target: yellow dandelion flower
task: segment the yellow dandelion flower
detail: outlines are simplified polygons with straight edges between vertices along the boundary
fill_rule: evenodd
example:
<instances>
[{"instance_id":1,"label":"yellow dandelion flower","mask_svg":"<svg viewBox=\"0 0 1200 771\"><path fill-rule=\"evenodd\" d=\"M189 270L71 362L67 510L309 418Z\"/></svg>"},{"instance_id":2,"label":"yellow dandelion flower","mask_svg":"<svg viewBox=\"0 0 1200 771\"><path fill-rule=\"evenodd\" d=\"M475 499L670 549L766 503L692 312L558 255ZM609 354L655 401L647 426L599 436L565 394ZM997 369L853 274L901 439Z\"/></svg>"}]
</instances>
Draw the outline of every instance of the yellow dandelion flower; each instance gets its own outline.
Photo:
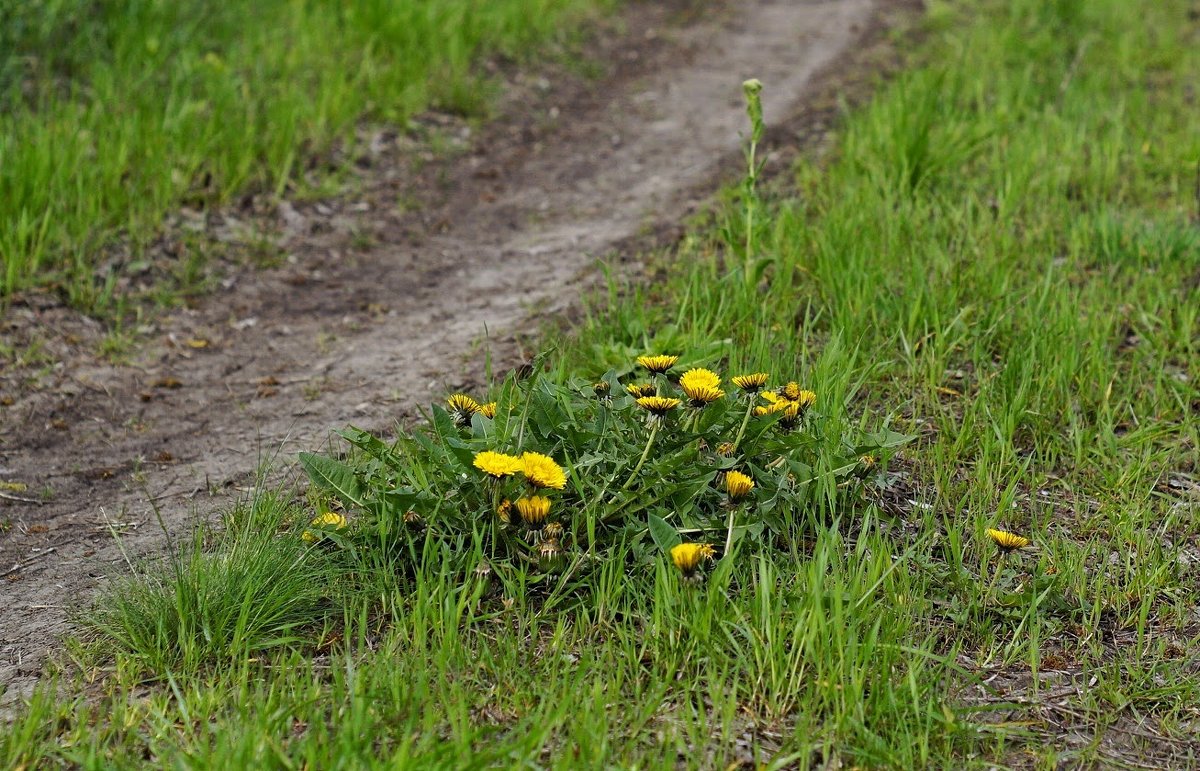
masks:
<instances>
[{"instance_id":1,"label":"yellow dandelion flower","mask_svg":"<svg viewBox=\"0 0 1200 771\"><path fill-rule=\"evenodd\" d=\"M595 394L599 397L603 398L609 395L610 389L610 384L606 381L597 381L592 387Z\"/></svg>"},{"instance_id":2,"label":"yellow dandelion flower","mask_svg":"<svg viewBox=\"0 0 1200 771\"><path fill-rule=\"evenodd\" d=\"M522 459L511 455L490 451L481 451L474 456L473 465L487 475L498 478L507 476L524 471L524 463Z\"/></svg>"},{"instance_id":3,"label":"yellow dandelion flower","mask_svg":"<svg viewBox=\"0 0 1200 771\"><path fill-rule=\"evenodd\" d=\"M754 481L747 475L738 471L729 471L725 476L725 487L730 499L736 501L748 495L755 486Z\"/></svg>"},{"instance_id":4,"label":"yellow dandelion flower","mask_svg":"<svg viewBox=\"0 0 1200 771\"><path fill-rule=\"evenodd\" d=\"M875 456L868 454L864 454L858 460L860 465L864 468L869 469L874 467L878 462Z\"/></svg>"},{"instance_id":5,"label":"yellow dandelion flower","mask_svg":"<svg viewBox=\"0 0 1200 771\"><path fill-rule=\"evenodd\" d=\"M566 481L565 472L550 456L534 452L525 452L521 458L523 465L523 473L530 483L539 488L565 489Z\"/></svg>"},{"instance_id":6,"label":"yellow dandelion flower","mask_svg":"<svg viewBox=\"0 0 1200 771\"><path fill-rule=\"evenodd\" d=\"M495 401L480 405L478 412L488 419L494 419L497 409L497 404Z\"/></svg>"},{"instance_id":7,"label":"yellow dandelion flower","mask_svg":"<svg viewBox=\"0 0 1200 771\"><path fill-rule=\"evenodd\" d=\"M662 374L669 370L678 361L679 357L674 355L645 355L637 357L637 363L652 373L657 374Z\"/></svg>"},{"instance_id":8,"label":"yellow dandelion flower","mask_svg":"<svg viewBox=\"0 0 1200 771\"><path fill-rule=\"evenodd\" d=\"M329 511L319 515L310 521L309 527L304 530L301 537L306 542L312 543L323 537L324 532L343 530L347 525L347 520L341 513ZM317 528L315 530L308 528Z\"/></svg>"},{"instance_id":9,"label":"yellow dandelion flower","mask_svg":"<svg viewBox=\"0 0 1200 771\"><path fill-rule=\"evenodd\" d=\"M627 392L636 399L655 395L656 391L656 387L651 384L630 384L626 386Z\"/></svg>"},{"instance_id":10,"label":"yellow dandelion flower","mask_svg":"<svg viewBox=\"0 0 1200 771\"><path fill-rule=\"evenodd\" d=\"M1023 548L1030 544L1030 540L1017 534L1006 531L995 529L988 529L987 534L1000 549L1004 553Z\"/></svg>"},{"instance_id":11,"label":"yellow dandelion flower","mask_svg":"<svg viewBox=\"0 0 1200 771\"><path fill-rule=\"evenodd\" d=\"M800 407L801 411L805 411L815 403L817 396L814 391L801 389L792 401Z\"/></svg>"},{"instance_id":12,"label":"yellow dandelion flower","mask_svg":"<svg viewBox=\"0 0 1200 771\"><path fill-rule=\"evenodd\" d=\"M702 368L695 368L687 371L680 378L679 383L681 388L690 396L690 389L716 388L720 387L721 379L715 372Z\"/></svg>"},{"instance_id":13,"label":"yellow dandelion flower","mask_svg":"<svg viewBox=\"0 0 1200 771\"><path fill-rule=\"evenodd\" d=\"M722 442L716 446L716 454L723 457L731 457L736 451L736 446L731 442Z\"/></svg>"},{"instance_id":14,"label":"yellow dandelion flower","mask_svg":"<svg viewBox=\"0 0 1200 771\"><path fill-rule=\"evenodd\" d=\"M685 389L686 394L689 398L689 402L692 407L699 409L724 397L726 393L719 388L703 387L693 387L689 390Z\"/></svg>"},{"instance_id":15,"label":"yellow dandelion flower","mask_svg":"<svg viewBox=\"0 0 1200 771\"><path fill-rule=\"evenodd\" d=\"M645 396L637 399L637 404L655 415L661 417L681 404L680 400L675 398L654 396Z\"/></svg>"},{"instance_id":16,"label":"yellow dandelion flower","mask_svg":"<svg viewBox=\"0 0 1200 771\"><path fill-rule=\"evenodd\" d=\"M783 398L794 401L798 400L801 389L799 385L794 381L789 381L781 390L781 394Z\"/></svg>"},{"instance_id":17,"label":"yellow dandelion flower","mask_svg":"<svg viewBox=\"0 0 1200 771\"><path fill-rule=\"evenodd\" d=\"M457 392L446 399L447 405L456 425L462 427L470 424L471 419L474 414L480 411L480 404L474 399L468 395Z\"/></svg>"},{"instance_id":18,"label":"yellow dandelion flower","mask_svg":"<svg viewBox=\"0 0 1200 771\"><path fill-rule=\"evenodd\" d=\"M523 523L532 530L540 530L543 526L551 507L551 501L547 498L540 496L533 496L526 498L521 498L516 501L515 505Z\"/></svg>"},{"instance_id":19,"label":"yellow dandelion flower","mask_svg":"<svg viewBox=\"0 0 1200 771\"><path fill-rule=\"evenodd\" d=\"M731 379L734 385L748 393L756 393L765 385L769 377L768 373L762 372L757 372L744 375L736 376Z\"/></svg>"},{"instance_id":20,"label":"yellow dandelion flower","mask_svg":"<svg viewBox=\"0 0 1200 771\"><path fill-rule=\"evenodd\" d=\"M672 563L685 577L690 577L704 560L713 558L714 554L713 548L709 544L687 543L682 543L673 547L670 552Z\"/></svg>"}]
</instances>

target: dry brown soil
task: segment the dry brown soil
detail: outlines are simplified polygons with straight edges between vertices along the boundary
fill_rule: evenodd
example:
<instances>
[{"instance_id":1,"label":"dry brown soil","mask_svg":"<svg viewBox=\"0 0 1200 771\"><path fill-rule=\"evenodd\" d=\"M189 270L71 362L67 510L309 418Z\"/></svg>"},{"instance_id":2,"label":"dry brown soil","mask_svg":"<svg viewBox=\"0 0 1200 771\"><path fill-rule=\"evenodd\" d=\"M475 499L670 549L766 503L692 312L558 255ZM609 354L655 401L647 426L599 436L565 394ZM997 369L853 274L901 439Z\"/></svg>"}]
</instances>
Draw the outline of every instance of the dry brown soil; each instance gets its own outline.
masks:
<instances>
[{"instance_id":1,"label":"dry brown soil","mask_svg":"<svg viewBox=\"0 0 1200 771\"><path fill-rule=\"evenodd\" d=\"M0 370L0 454L0 479L28 485L0 490L0 570L4 612L0 617L0 683L8 703L28 690L71 617L105 577L126 568L112 530L132 555L161 554L164 539L151 507L158 506L170 530L182 532L196 516L209 516L243 493L266 458L287 466L298 450L321 446L333 431L350 424L383 432L450 390L481 386L486 349L498 366L512 366L522 355L518 335L570 308L599 258L613 257L627 274L637 272L636 249L670 240L680 221L723 181L735 179L744 119L741 80L754 76L766 83L765 104L776 147L802 142L797 133L822 134L830 117L851 71L869 71L863 53L896 3L885 0L748 0L728 3L634 3L591 44L590 59L603 65L600 77L510 73L499 117L473 133L461 121L424 119L450 151L430 156L428 146L381 130L370 137L348 194L323 202L249 201L225 211L180 212L167 229L213 237L265 222L287 259L275 268L235 272L192 307L154 318L129 360L117 365L94 355L103 329L42 294L16 299L0 324L1 341L16 350L41 352Z\"/></svg>"}]
</instances>

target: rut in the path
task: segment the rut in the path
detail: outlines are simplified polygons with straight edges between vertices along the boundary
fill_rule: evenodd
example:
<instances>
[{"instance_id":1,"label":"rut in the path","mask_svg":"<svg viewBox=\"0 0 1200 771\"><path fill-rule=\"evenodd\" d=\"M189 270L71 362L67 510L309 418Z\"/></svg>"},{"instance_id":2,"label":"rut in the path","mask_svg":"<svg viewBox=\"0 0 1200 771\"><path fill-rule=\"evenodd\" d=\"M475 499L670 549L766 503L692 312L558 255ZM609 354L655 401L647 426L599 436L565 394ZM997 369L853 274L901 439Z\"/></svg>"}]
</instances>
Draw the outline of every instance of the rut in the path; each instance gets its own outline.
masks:
<instances>
[{"instance_id":1,"label":"rut in the path","mask_svg":"<svg viewBox=\"0 0 1200 771\"><path fill-rule=\"evenodd\" d=\"M57 372L58 393L38 392L0 413L0 476L56 491L44 506L1 500L0 517L12 519L13 531L0 537L0 571L11 571L3 585L6 612L0 618L0 683L10 684L5 702L27 691L67 623L69 609L91 593L99 578L119 567L120 556L107 527L114 524L133 553L150 553L163 543L149 504L158 505L171 528L181 529L195 512L206 513L253 473L262 456L312 448L345 424L385 430L402 414L480 376L483 358L476 347L485 330L502 352L513 332L536 326L528 311L553 315L576 297L581 274L598 259L645 230L677 222L697 197L710 193L720 164L736 158L745 121L740 82L752 76L764 81L768 122L786 119L816 89L817 75L842 58L874 27L881 0L746 0L675 29L652 7L635 5L625 14L629 37L613 53L639 60L558 109L551 127L535 133L536 143L510 142L499 151L480 146L450 168L448 197L422 233L395 212L395 186L384 188L369 211L345 214L373 224L385 237L365 254L338 248L338 235L313 234L304 228L305 210L295 211L297 266L247 278L167 323L162 337L174 342L144 351L140 366L70 365ZM192 350L182 340L202 334L209 346Z\"/></svg>"}]
</instances>

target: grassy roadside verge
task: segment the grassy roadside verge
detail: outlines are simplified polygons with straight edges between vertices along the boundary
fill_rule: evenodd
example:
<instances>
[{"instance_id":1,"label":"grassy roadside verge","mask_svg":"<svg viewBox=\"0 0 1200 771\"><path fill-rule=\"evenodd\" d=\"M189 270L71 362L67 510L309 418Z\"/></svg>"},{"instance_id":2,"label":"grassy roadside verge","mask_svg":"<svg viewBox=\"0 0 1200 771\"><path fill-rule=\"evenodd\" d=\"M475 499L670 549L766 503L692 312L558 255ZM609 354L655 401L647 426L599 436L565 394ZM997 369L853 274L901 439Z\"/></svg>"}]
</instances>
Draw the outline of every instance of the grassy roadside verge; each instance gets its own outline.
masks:
<instances>
[{"instance_id":1,"label":"grassy roadside verge","mask_svg":"<svg viewBox=\"0 0 1200 771\"><path fill-rule=\"evenodd\" d=\"M1195 762L1197 597L1196 447L1200 245L1189 187L1200 146L1190 130L1200 46L1188 2L1169 1L1148 8L1117 1L1043 3L1026 0L932 7L922 62L849 118L829 164L799 167L794 184L761 208L748 261L741 206L687 243L662 284L608 301L554 360L551 384L628 370L638 353L676 350L725 373L757 369L802 378L829 420L872 427L887 413L918 438L892 465L873 502L847 504L835 524L800 521L793 549L746 549L715 565L701 585L684 585L661 554L618 550L564 594L537 569L482 572L484 551L473 538L378 554L372 570L347 569L347 549L306 549L297 533L309 516L272 497L230 515L232 543L197 554L159 584L135 582L100 616L108 641L77 656L102 685L95 701L41 697L0 743L0 757L13 766L41 757L110 765L310 767L419 764L423 767L719 767L762 760L770 767L956 767L1140 763L1182 767ZM1023 533L1033 544L1002 559L984 532L992 526ZM377 523L351 512L352 544L370 556ZM440 473L415 439L394 452L419 459L409 483ZM312 584L314 566L324 577L324 604L286 586ZM154 639L180 640L164 654L128 631L150 628ZM180 606L208 622L198 630L173 627ZM279 610L267 586L297 601ZM163 597L212 600L208 603L146 603Z\"/></svg>"},{"instance_id":2,"label":"grassy roadside verge","mask_svg":"<svg viewBox=\"0 0 1200 771\"><path fill-rule=\"evenodd\" d=\"M336 3L256 2L85 2L79 0L0 4L0 299L27 285L54 283L75 303L88 307L105 303L109 289L94 273L106 247L120 237L137 253L159 230L164 214L180 205L217 206L249 191L275 191L312 184L309 166L337 142L353 144L355 124L365 119L400 125L426 107L477 114L487 105L487 83L475 66L482 56L524 57L533 45L566 29L586 11L607 5L606 0L530 0Z\"/></svg>"}]
</instances>

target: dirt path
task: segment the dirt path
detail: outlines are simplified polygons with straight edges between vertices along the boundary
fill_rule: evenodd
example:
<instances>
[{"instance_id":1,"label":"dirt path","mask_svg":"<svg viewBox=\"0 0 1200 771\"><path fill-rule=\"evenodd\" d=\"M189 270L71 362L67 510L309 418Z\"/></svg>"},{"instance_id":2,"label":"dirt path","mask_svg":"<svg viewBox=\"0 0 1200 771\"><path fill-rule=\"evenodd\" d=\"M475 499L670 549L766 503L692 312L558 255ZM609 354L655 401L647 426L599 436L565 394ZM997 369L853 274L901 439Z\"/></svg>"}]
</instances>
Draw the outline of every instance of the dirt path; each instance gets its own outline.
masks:
<instances>
[{"instance_id":1,"label":"dirt path","mask_svg":"<svg viewBox=\"0 0 1200 771\"><path fill-rule=\"evenodd\" d=\"M452 389L479 385L482 377L484 330L494 359L511 365L519 354L514 335L567 308L593 261L657 229L676 223L713 189L721 169L735 168L744 115L739 83L748 76L764 80L768 122L778 125L819 90L878 24L880 0L748 0L691 17L684 25L659 3L636 4L623 15L627 35L604 45L610 71L598 81L536 82L515 90L505 115L452 161L427 165L417 215L396 204L414 182L386 150L362 162L384 166L353 201L282 207L277 215L290 257L282 268L246 274L199 306L165 319L133 365L113 366L80 356L40 374L39 387L22 386L14 372L0 373L0 387L17 398L0 412L0 479L28 483L27 499L48 488L54 493L42 504L0 498L0 519L12 522L0 539L5 614L0 615L0 682L9 687L4 702L27 691L68 622L69 611L122 563L107 523L115 524L132 553L153 553L163 542L149 503L157 504L173 530L228 503L266 456L288 459L347 424L381 430ZM12 308L14 323L54 327L63 310L25 305Z\"/></svg>"}]
</instances>

